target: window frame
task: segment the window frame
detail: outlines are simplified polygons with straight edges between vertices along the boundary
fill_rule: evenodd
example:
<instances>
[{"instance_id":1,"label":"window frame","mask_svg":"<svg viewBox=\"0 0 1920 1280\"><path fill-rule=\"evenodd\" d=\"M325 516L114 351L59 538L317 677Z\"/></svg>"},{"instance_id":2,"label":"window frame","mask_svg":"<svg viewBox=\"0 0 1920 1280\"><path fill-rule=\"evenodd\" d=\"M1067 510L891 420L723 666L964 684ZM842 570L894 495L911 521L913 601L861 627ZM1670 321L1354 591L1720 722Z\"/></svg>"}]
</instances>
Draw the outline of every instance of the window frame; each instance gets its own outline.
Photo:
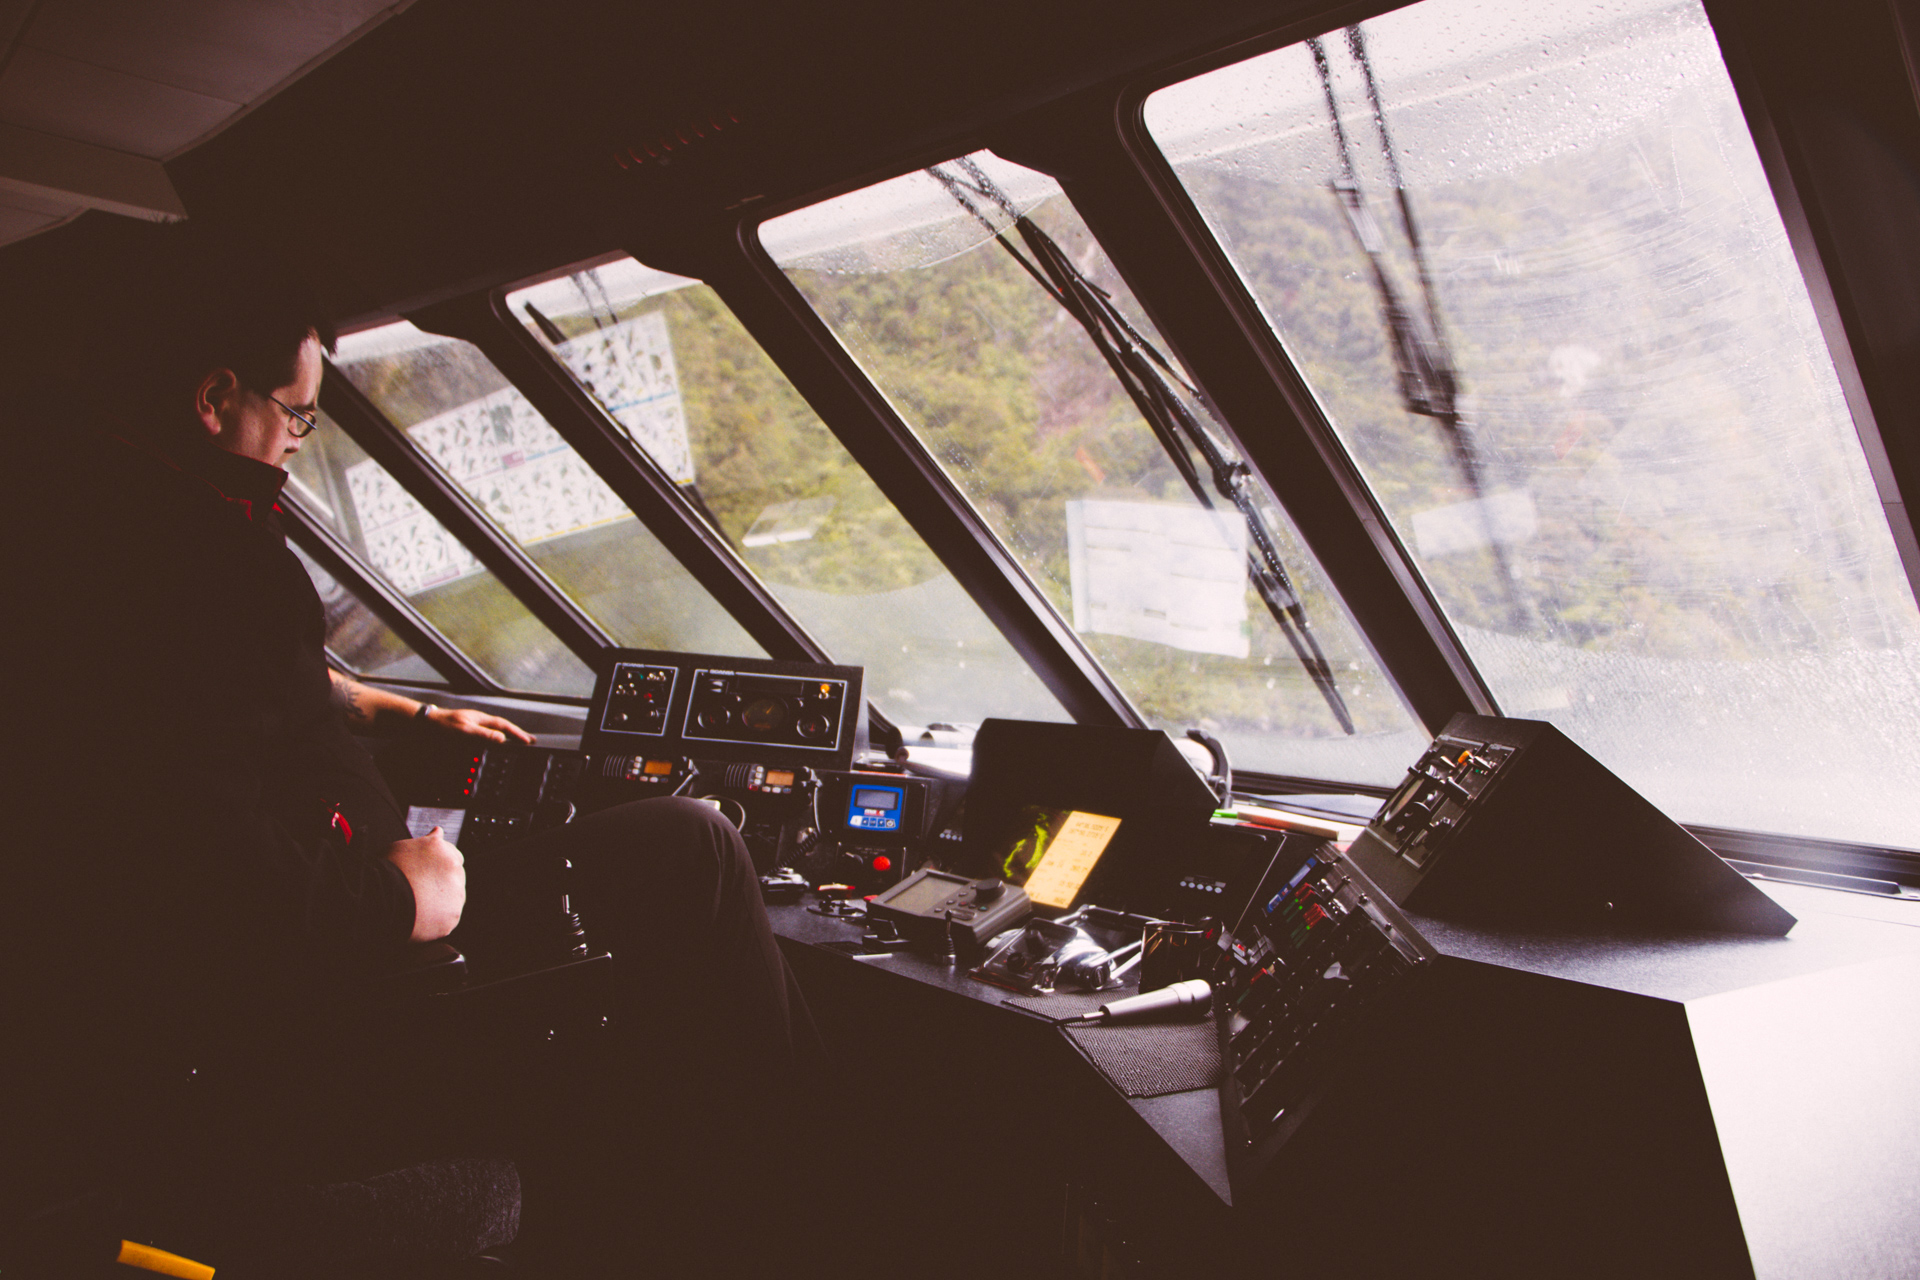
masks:
<instances>
[{"instance_id":1,"label":"window frame","mask_svg":"<svg viewBox=\"0 0 1920 1280\"><path fill-rule=\"evenodd\" d=\"M1250 292L1145 127L1145 100L1158 90L1402 7L1375 3L1328 10L1136 75L1116 91L1100 95L1119 146L1154 197L1168 233L1149 238L1163 252L1177 243L1227 306L1237 330L1254 349L1292 415L1280 424L1306 436L1336 477L1342 492L1429 627L1429 634L1471 699L1490 693L1399 539ZM1776 45L1786 38L1743 0L1702 0L1837 374L1909 584L1920 601L1920 544L1907 495L1920 496L1920 474L1902 474L1897 459L1904 451L1920 459L1920 448L1889 448L1881 422L1913 423L1916 414L1885 404L1889 390L1876 397L1856 355L1856 345L1872 342L1874 332L1830 261L1845 247L1831 226L1818 226L1819 196L1846 201L1849 195L1819 192L1805 158L1783 142L1772 104L1793 98L1796 87L1768 71L1748 48L1755 35ZM1687 828L1721 855L1760 863L1920 885L1920 851L1701 825ZM1174 308L1174 323L1161 329L1178 351L1197 326L1181 322ZM1271 451L1256 438L1248 458L1271 484ZM1093 165L1112 183L1111 160L1103 150ZM1145 307L1159 290L1134 286ZM1129 267L1111 245L1108 251L1125 274ZM1816 187L1816 200L1803 199L1803 184ZM1920 80L1909 103L1920 107ZM1455 710L1499 714L1463 704ZM1391 675L1401 674L1381 656Z\"/></svg>"},{"instance_id":2,"label":"window frame","mask_svg":"<svg viewBox=\"0 0 1920 1280\"><path fill-rule=\"evenodd\" d=\"M324 523L307 510L297 493L286 493L282 504L289 539L337 580L443 677L449 690L461 693L500 693L506 691L406 599L379 576L368 572L359 559ZM341 664L340 671L359 677L351 668Z\"/></svg>"},{"instance_id":3,"label":"window frame","mask_svg":"<svg viewBox=\"0 0 1920 1280\"><path fill-rule=\"evenodd\" d=\"M640 522L772 659L794 661L831 662L824 648L792 617L644 451L637 446L558 362L507 312L506 297L512 291L609 261L604 256L515 282L416 315L415 323L472 343L515 385L547 422L609 486Z\"/></svg>"},{"instance_id":4,"label":"window frame","mask_svg":"<svg viewBox=\"0 0 1920 1280\"><path fill-rule=\"evenodd\" d=\"M661 254L637 246L632 255L643 262L695 262L700 269L668 268L701 280L712 288L949 572L1075 722L1121 727L1145 727L1144 718L925 448L771 258L759 240L759 225L773 217L830 196L816 195L756 209L732 225L729 234L681 243Z\"/></svg>"},{"instance_id":5,"label":"window frame","mask_svg":"<svg viewBox=\"0 0 1920 1280\"><path fill-rule=\"evenodd\" d=\"M538 568L530 556L503 531L391 421L329 359L321 393L321 406L333 421L484 566L539 621L590 670L597 671L601 653L615 646L611 637ZM384 321L359 327L356 331L377 327ZM514 689L514 694L545 696Z\"/></svg>"}]
</instances>

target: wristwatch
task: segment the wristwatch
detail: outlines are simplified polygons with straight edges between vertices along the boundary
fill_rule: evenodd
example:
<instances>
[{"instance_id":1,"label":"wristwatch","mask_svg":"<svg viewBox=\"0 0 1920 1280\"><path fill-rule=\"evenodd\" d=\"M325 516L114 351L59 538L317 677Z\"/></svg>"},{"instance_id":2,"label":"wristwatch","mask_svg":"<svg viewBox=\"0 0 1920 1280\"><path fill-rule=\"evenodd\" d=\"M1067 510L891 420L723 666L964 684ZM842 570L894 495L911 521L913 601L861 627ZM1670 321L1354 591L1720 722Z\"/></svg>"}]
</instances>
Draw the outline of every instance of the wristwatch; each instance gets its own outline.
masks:
<instances>
[{"instance_id":1,"label":"wristwatch","mask_svg":"<svg viewBox=\"0 0 1920 1280\"><path fill-rule=\"evenodd\" d=\"M422 703L414 715L414 719L424 721L428 719L430 713L438 709L436 705L429 703Z\"/></svg>"}]
</instances>

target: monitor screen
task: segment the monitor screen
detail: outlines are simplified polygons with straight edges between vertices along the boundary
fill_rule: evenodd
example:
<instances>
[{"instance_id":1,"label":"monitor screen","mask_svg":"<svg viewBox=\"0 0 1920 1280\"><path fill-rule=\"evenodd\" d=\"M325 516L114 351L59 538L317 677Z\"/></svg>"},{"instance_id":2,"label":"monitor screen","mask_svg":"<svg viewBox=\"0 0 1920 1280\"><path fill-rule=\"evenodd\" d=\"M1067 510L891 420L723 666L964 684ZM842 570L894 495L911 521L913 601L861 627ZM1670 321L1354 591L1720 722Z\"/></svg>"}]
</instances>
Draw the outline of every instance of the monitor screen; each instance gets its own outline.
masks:
<instances>
[{"instance_id":1,"label":"monitor screen","mask_svg":"<svg viewBox=\"0 0 1920 1280\"><path fill-rule=\"evenodd\" d=\"M1053 909L1069 909L1121 825L1121 819L1082 811L1023 805L995 848L995 873L1011 884L1022 885L1035 905Z\"/></svg>"}]
</instances>

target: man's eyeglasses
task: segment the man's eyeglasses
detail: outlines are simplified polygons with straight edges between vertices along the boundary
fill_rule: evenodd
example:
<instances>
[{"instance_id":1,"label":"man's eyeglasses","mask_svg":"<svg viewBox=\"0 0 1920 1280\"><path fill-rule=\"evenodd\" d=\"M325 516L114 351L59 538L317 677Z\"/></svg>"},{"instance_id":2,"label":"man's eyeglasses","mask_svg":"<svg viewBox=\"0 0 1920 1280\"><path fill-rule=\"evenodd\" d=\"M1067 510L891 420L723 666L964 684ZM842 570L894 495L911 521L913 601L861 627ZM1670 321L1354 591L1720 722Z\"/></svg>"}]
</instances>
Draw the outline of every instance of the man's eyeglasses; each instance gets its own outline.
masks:
<instances>
[{"instance_id":1,"label":"man's eyeglasses","mask_svg":"<svg viewBox=\"0 0 1920 1280\"><path fill-rule=\"evenodd\" d=\"M317 417L308 415L285 404L269 393L266 397L288 414L292 422L288 429L289 434L296 439L303 439L317 429L318 423Z\"/></svg>"}]
</instances>

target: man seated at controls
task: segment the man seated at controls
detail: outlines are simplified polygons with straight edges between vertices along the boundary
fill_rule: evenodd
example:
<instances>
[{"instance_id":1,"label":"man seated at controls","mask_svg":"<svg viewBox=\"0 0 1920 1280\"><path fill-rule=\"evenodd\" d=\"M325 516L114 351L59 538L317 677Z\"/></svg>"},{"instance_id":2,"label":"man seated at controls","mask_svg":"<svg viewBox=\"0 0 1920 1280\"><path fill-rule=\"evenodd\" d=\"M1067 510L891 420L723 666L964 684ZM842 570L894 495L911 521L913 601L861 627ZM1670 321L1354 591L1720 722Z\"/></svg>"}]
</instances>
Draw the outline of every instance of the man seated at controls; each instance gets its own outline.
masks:
<instances>
[{"instance_id":1,"label":"man seated at controls","mask_svg":"<svg viewBox=\"0 0 1920 1280\"><path fill-rule=\"evenodd\" d=\"M422 705L328 671L319 597L284 540L277 505L288 463L314 426L331 328L300 279L185 228L130 227L112 302L46 318L34 395L10 372L5 418L16 453L5 482L10 614L6 669L27 684L13 718L34 736L6 783L12 837L0 857L8 997L4 1145L41 1185L106 1186L160 1244L242 1274L294 1274L284 1254L373 1275L381 1262L434 1253L392 1221L457 1212L469 1185L416 1178L399 1205L355 1217L338 1188L465 1154L512 1157L524 1183L530 1233L606 1232L610 1221L689 1251L686 1265L718 1274L750 1252L715 1186L752 1172L760 1102L818 1050L810 1020L770 929L742 839L711 807L680 798L624 804L467 860L439 829L416 836L347 721L370 728L419 716ZM383 996L382 975L403 963L408 945L455 935L477 963L485 946L530 947L558 916L564 864L567 891L592 944L612 952L611 1027L575 1045L549 1046L543 1007L523 1017ZM496 740L529 736L499 717L428 709L429 721ZM512 1234L491 1183L492 1224L446 1234L456 1252ZM562 984L543 1000L579 999Z\"/></svg>"}]
</instances>

